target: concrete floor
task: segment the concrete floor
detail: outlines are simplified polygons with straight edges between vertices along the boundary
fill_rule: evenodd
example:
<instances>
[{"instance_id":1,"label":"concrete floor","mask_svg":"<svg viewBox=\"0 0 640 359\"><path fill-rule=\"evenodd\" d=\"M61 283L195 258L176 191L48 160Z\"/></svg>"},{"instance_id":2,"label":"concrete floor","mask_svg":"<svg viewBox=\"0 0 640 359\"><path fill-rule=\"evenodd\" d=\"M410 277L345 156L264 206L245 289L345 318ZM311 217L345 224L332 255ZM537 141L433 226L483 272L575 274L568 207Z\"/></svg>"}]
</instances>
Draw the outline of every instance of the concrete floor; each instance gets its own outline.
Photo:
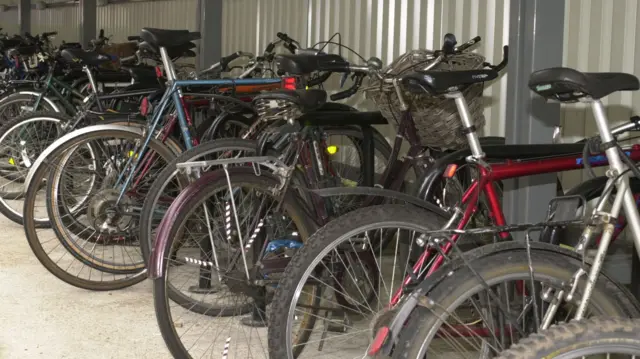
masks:
<instances>
[{"instance_id":1,"label":"concrete floor","mask_svg":"<svg viewBox=\"0 0 640 359\"><path fill-rule=\"evenodd\" d=\"M0 359L27 358L77 359L94 358L171 358L158 329L152 301L151 283L147 281L124 290L112 292L96 292L86 291L70 286L51 275L35 258L24 238L23 229L0 215L0 243L2 247L0 258Z\"/></svg>"}]
</instances>

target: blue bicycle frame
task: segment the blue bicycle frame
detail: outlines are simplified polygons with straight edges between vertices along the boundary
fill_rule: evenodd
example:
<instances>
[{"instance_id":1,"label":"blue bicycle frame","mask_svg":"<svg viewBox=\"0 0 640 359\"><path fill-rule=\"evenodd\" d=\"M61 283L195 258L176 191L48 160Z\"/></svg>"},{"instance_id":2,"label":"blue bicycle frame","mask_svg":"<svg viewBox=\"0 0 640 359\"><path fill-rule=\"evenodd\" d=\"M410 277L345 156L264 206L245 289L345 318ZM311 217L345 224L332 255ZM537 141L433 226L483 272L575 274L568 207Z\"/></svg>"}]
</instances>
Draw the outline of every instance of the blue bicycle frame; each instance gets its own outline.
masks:
<instances>
[{"instance_id":1,"label":"blue bicycle frame","mask_svg":"<svg viewBox=\"0 0 640 359\"><path fill-rule=\"evenodd\" d=\"M154 111L149 131L142 146L139 150L136 156L130 156L125 168L128 168L132 161L135 161L121 188L117 204L121 200L126 190L131 182L139 164L159 122L169 103L173 101L176 109L179 125L184 141L187 150L193 148L192 140L182 103L182 99L181 88L188 86L224 86L247 85L264 85L280 83L282 81L280 78L270 79L227 79L205 80L179 80L173 81L170 87L164 94L159 104ZM116 183L116 187L122 183L125 172L121 172Z\"/></svg>"}]
</instances>

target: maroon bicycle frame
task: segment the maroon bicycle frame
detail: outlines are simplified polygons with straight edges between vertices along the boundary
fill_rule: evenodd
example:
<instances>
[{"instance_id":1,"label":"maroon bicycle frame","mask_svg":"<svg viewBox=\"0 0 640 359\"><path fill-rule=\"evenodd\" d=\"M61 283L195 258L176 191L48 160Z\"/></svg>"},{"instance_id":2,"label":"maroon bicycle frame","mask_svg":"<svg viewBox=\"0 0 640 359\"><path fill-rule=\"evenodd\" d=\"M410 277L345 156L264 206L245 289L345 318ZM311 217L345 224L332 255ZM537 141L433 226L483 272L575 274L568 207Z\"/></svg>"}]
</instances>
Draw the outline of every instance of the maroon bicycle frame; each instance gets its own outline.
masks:
<instances>
[{"instance_id":1,"label":"maroon bicycle frame","mask_svg":"<svg viewBox=\"0 0 640 359\"><path fill-rule=\"evenodd\" d=\"M503 163L490 164L487 169L479 165L479 178L473 182L463 195L461 206L464 210L462 217L455 229L461 230L466 227L473 214L478 210L477 205L480 194L484 192L488 203L489 215L496 226L503 226L507 225L494 184L497 181L533 175L566 171L583 168L582 156L571 155L551 158L537 159L522 161L507 160ZM414 275L418 275L422 267L431 257L436 250L427 248L420 256L412 269ZM404 287L411 282L411 276L406 276L401 287L394 294L390 303L391 308L396 305L404 292ZM640 161L640 145L634 145L624 150L627 156L634 162ZM591 156L589 160L591 167L599 167L609 165L606 157L602 154L597 156ZM443 254L438 254L426 274L427 278L442 265L445 259ZM460 234L454 234L442 249L442 253L447 254L459 238ZM507 238L510 234L503 232L499 234L503 238Z\"/></svg>"}]
</instances>

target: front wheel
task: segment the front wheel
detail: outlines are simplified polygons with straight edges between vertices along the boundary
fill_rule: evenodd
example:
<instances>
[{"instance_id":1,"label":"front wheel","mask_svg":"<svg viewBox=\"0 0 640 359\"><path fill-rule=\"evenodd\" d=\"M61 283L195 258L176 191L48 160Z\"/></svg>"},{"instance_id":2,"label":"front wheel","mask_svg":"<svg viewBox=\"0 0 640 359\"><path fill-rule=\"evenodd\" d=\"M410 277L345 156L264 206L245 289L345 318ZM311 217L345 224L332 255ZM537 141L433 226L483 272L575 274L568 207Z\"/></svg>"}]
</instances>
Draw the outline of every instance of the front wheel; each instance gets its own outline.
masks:
<instances>
[{"instance_id":1,"label":"front wheel","mask_svg":"<svg viewBox=\"0 0 640 359\"><path fill-rule=\"evenodd\" d=\"M613 353L616 359L622 356L634 358L640 356L640 320L636 319L608 318L591 318L591 319L560 324L540 333L534 334L520 342L501 354L497 359L549 359L553 358L574 359L589 357L593 356L610 358Z\"/></svg>"},{"instance_id":2,"label":"front wheel","mask_svg":"<svg viewBox=\"0 0 640 359\"><path fill-rule=\"evenodd\" d=\"M467 252L461 257L467 259L465 264L461 259L453 261L426 279L420 288L424 303L415 307L401 331L393 353L393 358L420 359L445 353L472 358L492 357L538 329L546 311L557 293L568 292L567 286L575 272L582 267L581 260L556 247L546 244L533 244L529 258L525 244L517 242L503 242ZM638 315L637 300L605 275L600 275L593 292L586 316L633 317ZM583 292L584 280L572 300L559 300L557 310L551 320L551 324L568 321L572 318ZM585 270L590 270L587 264Z\"/></svg>"}]
</instances>

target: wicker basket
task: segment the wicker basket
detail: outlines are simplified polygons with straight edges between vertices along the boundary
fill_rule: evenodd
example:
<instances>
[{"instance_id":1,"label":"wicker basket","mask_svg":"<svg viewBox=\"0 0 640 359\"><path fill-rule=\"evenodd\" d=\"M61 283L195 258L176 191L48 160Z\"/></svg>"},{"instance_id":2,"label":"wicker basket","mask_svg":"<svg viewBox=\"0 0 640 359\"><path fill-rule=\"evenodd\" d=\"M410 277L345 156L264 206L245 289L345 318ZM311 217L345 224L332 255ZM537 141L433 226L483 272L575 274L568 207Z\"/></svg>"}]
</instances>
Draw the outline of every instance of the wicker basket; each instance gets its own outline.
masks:
<instances>
[{"instance_id":1,"label":"wicker basket","mask_svg":"<svg viewBox=\"0 0 640 359\"><path fill-rule=\"evenodd\" d=\"M458 149L468 146L467 142L461 131L462 125L454 100L445 98L404 92L404 99L410 108L420 142L424 146L445 149ZM397 125L402 116L402 111L398 97L392 85L382 85L378 79L372 79L370 85L365 91L365 96L373 101L387 120ZM418 70L427 66L433 57L433 52L428 50L414 50L399 57L385 69L385 73L392 74L396 76L409 73L413 70ZM452 56L435 67L430 71L443 71L466 70L482 68L485 60L483 56L473 53L464 53ZM483 84L475 84L466 89L463 93L467 101L476 129L481 129L486 123L483 115L484 105L482 96Z\"/></svg>"}]
</instances>

